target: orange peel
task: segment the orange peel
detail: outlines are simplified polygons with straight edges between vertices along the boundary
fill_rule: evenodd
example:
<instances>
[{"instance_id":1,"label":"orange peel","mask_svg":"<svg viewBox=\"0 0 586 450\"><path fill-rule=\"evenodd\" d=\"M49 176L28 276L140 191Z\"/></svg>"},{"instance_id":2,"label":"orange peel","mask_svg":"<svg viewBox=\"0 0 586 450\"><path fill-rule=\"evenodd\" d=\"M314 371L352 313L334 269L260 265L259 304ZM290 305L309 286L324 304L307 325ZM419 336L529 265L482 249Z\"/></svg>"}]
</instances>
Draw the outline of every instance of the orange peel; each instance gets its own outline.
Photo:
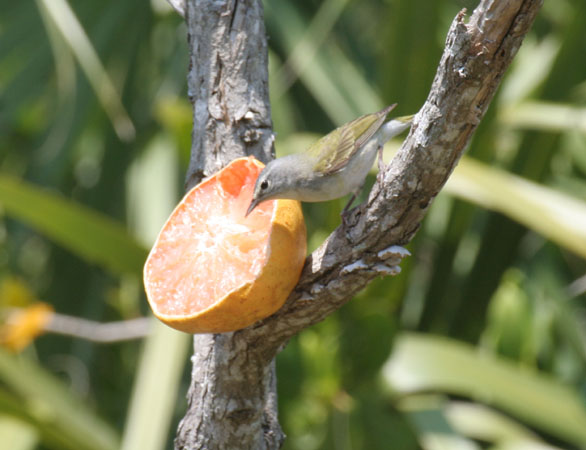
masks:
<instances>
[{"instance_id":1,"label":"orange peel","mask_svg":"<svg viewBox=\"0 0 586 450\"><path fill-rule=\"evenodd\" d=\"M177 206L161 230L144 266L144 283L148 301L155 316L170 327L189 333L229 332L244 328L272 314L281 307L298 281L306 255L306 230L300 202L283 199L266 201L257 206L249 216L244 215L250 203L255 182L264 165L253 157L237 159L190 190Z\"/></svg>"}]
</instances>

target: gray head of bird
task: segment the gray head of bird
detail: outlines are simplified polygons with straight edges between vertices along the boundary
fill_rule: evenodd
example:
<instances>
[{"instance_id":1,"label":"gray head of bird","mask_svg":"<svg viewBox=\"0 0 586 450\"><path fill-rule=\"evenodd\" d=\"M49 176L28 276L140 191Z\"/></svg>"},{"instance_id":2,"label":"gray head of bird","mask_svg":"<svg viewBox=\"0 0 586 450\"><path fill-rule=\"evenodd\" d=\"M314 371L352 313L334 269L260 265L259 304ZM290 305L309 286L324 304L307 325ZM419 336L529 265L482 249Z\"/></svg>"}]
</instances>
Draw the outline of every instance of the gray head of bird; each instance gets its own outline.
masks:
<instances>
[{"instance_id":1,"label":"gray head of bird","mask_svg":"<svg viewBox=\"0 0 586 450\"><path fill-rule=\"evenodd\" d=\"M303 160L302 155L296 154L286 156L270 161L261 172L255 184L251 203L246 213L246 217L260 203L267 200L278 198L298 199L298 192L299 184L303 182L307 175L312 173L311 164Z\"/></svg>"}]
</instances>

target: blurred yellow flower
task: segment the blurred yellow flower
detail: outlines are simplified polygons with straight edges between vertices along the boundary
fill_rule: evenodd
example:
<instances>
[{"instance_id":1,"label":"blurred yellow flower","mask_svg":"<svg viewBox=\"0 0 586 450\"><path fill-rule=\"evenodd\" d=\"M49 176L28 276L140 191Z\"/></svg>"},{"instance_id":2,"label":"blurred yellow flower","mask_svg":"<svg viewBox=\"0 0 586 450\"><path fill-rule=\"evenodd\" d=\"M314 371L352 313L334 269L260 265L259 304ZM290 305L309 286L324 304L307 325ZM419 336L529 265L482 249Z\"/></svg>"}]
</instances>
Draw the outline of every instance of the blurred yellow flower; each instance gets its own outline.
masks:
<instances>
[{"instance_id":1,"label":"blurred yellow flower","mask_svg":"<svg viewBox=\"0 0 586 450\"><path fill-rule=\"evenodd\" d=\"M53 309L50 305L41 302L37 302L25 308L12 308L7 310L0 325L0 346L4 347L14 352L20 352L26 347L38 336L44 332L46 324L50 321L53 314Z\"/></svg>"}]
</instances>

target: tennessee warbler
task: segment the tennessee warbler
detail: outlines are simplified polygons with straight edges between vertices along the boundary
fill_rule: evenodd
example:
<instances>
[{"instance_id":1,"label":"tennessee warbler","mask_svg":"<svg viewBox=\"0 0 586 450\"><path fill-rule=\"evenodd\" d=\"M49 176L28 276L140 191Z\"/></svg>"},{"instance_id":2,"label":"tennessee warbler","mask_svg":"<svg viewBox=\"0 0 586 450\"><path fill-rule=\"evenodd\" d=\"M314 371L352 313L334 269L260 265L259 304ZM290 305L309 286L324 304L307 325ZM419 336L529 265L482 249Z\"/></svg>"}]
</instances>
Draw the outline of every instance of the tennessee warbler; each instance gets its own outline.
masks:
<instances>
[{"instance_id":1,"label":"tennessee warbler","mask_svg":"<svg viewBox=\"0 0 586 450\"><path fill-rule=\"evenodd\" d=\"M260 203L266 200L279 198L293 199L306 202L318 202L331 200L353 193L352 197L344 209L343 214L354 200L355 196L359 193L378 151L381 158L382 148L389 139L405 130L410 126L413 116L401 117L385 122L387 115L397 104L393 104L377 112L362 116L337 128L313 144L304 152L278 158L268 163L259 176L256 182L251 203L247 211L246 216Z\"/></svg>"}]
</instances>

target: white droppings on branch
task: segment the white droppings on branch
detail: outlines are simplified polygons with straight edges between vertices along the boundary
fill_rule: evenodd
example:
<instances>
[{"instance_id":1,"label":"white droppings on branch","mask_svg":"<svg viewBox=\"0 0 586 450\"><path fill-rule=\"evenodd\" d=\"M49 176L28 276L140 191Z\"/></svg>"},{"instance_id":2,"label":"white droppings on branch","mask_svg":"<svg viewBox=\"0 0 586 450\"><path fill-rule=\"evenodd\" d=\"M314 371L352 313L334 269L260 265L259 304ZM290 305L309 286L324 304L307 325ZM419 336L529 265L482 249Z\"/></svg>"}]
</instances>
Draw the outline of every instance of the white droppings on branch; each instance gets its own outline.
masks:
<instances>
[{"instance_id":1,"label":"white droppings on branch","mask_svg":"<svg viewBox=\"0 0 586 450\"><path fill-rule=\"evenodd\" d=\"M364 270L369 269L369 265L366 263L361 259L343 267L340 272L343 275L354 272L360 270Z\"/></svg>"},{"instance_id":2,"label":"white droppings on branch","mask_svg":"<svg viewBox=\"0 0 586 450\"><path fill-rule=\"evenodd\" d=\"M411 256L411 253L405 248L401 246L395 245L391 246L379 251L377 254L378 258L383 260L391 258L395 258L398 257L402 259L408 256Z\"/></svg>"},{"instance_id":3,"label":"white droppings on branch","mask_svg":"<svg viewBox=\"0 0 586 450\"><path fill-rule=\"evenodd\" d=\"M401 273L401 267L400 267L396 265L388 265L381 263L377 264L372 268L380 275L383 276L393 276L397 275Z\"/></svg>"},{"instance_id":4,"label":"white droppings on branch","mask_svg":"<svg viewBox=\"0 0 586 450\"><path fill-rule=\"evenodd\" d=\"M298 301L310 301L314 300L314 297L307 292L303 291L300 296L297 300Z\"/></svg>"}]
</instances>

